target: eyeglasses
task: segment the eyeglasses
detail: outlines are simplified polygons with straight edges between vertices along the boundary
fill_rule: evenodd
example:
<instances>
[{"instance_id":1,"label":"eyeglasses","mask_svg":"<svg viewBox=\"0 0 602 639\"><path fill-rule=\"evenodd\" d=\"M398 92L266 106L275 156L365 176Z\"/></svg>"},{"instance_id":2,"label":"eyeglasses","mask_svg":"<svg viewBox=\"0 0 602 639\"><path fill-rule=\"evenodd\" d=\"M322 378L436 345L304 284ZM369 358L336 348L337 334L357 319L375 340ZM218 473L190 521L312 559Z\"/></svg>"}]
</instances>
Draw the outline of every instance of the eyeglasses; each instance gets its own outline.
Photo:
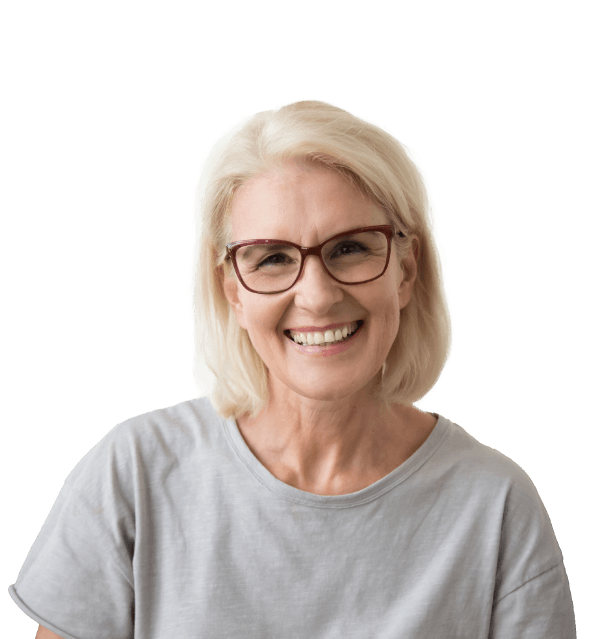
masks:
<instances>
[{"instance_id":1,"label":"eyeglasses","mask_svg":"<svg viewBox=\"0 0 602 639\"><path fill-rule=\"evenodd\" d=\"M273 294L283 292L291 288L301 276L306 256L313 255L319 257L327 273L337 282L348 285L362 284L377 279L383 275L389 263L391 248L391 239L395 232L394 225L380 225L349 230L333 236L324 242L314 247L303 247L291 242L273 239L237 241L227 244L227 258L231 259L240 282L250 292L264 294ZM402 237L406 236L401 232L397 232Z\"/></svg>"}]
</instances>

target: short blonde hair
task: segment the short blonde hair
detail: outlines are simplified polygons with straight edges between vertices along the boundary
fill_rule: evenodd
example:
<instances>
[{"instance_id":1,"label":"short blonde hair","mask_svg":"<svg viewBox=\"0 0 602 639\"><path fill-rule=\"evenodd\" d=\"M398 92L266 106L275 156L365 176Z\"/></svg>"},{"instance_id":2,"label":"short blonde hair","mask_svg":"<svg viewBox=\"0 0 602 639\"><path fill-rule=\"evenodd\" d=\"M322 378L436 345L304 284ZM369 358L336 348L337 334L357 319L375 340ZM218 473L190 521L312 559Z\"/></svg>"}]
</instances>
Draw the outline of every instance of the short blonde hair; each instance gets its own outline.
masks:
<instances>
[{"instance_id":1,"label":"short blonde hair","mask_svg":"<svg viewBox=\"0 0 602 639\"><path fill-rule=\"evenodd\" d=\"M377 394L384 404L411 404L424 396L436 382L448 357L451 338L450 319L442 285L440 262L431 229L426 192L421 176L401 144L383 130L341 109L320 101L302 101L271 111L260 112L248 120L215 149L207 164L199 188L194 298L196 361L202 358L216 378L210 399L220 416L235 418L248 412L254 417L268 402L267 368L250 341L247 331L240 327L222 289L221 269L225 268L226 244L231 241L231 203L238 188L251 178L283 165L286 160L295 159L318 162L343 174L384 209L390 222L407 235L417 236L420 242L417 275L410 303L401 311L399 331L386 360ZM395 236L398 253L403 258L411 249L411 238Z\"/></svg>"}]
</instances>

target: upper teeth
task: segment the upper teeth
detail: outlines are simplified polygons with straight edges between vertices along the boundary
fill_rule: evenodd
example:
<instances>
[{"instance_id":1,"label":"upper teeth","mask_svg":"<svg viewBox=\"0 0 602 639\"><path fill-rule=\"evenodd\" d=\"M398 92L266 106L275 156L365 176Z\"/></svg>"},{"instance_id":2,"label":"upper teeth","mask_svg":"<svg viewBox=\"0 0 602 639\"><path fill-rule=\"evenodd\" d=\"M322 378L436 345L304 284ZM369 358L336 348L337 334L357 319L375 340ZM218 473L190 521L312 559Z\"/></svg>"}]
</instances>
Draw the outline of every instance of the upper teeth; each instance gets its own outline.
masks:
<instances>
[{"instance_id":1,"label":"upper teeth","mask_svg":"<svg viewBox=\"0 0 602 639\"><path fill-rule=\"evenodd\" d=\"M302 333L299 332L289 331L291 338L298 343L311 345L339 341L344 339L349 335L357 330L358 326L357 321L350 324L333 330L328 330L324 332Z\"/></svg>"}]
</instances>

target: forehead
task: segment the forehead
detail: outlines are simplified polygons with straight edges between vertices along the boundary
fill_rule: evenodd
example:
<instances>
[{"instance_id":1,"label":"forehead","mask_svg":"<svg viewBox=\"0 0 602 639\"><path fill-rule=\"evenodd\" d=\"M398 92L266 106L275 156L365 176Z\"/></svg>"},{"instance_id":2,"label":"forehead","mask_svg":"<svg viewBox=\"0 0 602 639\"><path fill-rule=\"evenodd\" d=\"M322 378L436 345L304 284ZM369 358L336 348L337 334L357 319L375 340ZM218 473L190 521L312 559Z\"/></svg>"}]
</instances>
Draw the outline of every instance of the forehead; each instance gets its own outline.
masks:
<instances>
[{"instance_id":1,"label":"forehead","mask_svg":"<svg viewBox=\"0 0 602 639\"><path fill-rule=\"evenodd\" d=\"M325 168L291 161L280 168L255 177L245 183L236 193L231 206L232 224L232 241L270 238L288 240L306 245L318 243L339 232L354 228L388 223L385 212L351 182L336 171Z\"/></svg>"}]
</instances>

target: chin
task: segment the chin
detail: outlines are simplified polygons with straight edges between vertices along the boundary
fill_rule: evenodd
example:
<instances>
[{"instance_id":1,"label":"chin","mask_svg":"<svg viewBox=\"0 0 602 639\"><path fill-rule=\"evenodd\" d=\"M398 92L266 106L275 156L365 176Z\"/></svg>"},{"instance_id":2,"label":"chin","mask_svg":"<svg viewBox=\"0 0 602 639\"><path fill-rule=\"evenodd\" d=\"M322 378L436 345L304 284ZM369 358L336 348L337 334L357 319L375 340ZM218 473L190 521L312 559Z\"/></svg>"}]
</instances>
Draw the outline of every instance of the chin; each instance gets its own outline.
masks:
<instances>
[{"instance_id":1,"label":"chin","mask_svg":"<svg viewBox=\"0 0 602 639\"><path fill-rule=\"evenodd\" d=\"M317 375L314 380L311 375L303 375L303 384L299 385L292 383L287 383L280 379L279 381L299 396L318 401L339 401L346 398L353 400L356 396L366 394L372 385L371 380L361 379L350 379L348 376L341 384L333 380L329 383L325 383L323 374Z\"/></svg>"}]
</instances>

